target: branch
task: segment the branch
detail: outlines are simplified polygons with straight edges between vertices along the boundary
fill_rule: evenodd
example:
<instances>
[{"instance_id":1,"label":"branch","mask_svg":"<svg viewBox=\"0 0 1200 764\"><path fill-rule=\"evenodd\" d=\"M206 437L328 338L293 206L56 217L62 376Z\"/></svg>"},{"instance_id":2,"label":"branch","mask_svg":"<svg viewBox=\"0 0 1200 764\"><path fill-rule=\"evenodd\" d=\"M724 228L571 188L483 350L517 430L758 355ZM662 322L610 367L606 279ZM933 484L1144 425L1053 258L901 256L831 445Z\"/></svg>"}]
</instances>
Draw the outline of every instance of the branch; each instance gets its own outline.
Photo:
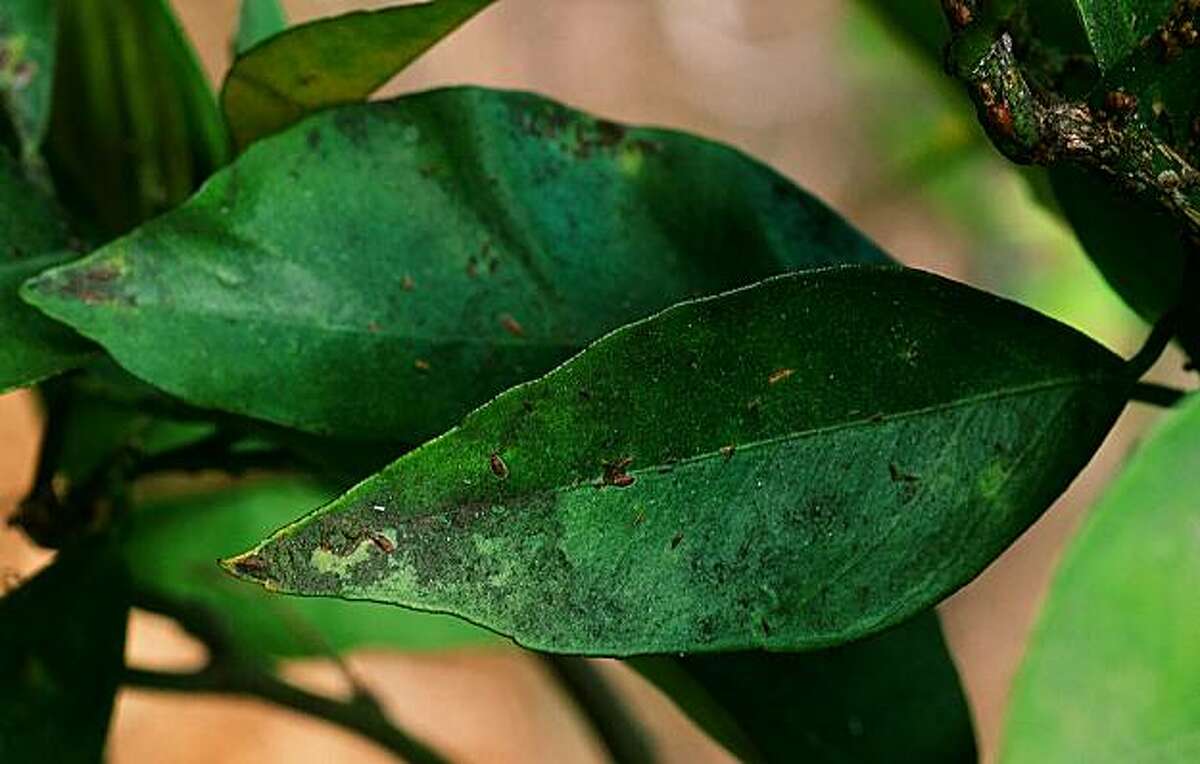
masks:
<instances>
[{"instance_id":1,"label":"branch","mask_svg":"<svg viewBox=\"0 0 1200 764\"><path fill-rule=\"evenodd\" d=\"M233 668L213 665L194 673L161 672L126 667L123 679L124 684L150 690L177 692L234 694L254 697L330 723L363 736L381 747L414 764L443 764L443 758L393 725L373 702L365 702L358 696L348 702L337 701L302 689L281 680L269 672L244 665Z\"/></svg>"},{"instance_id":2,"label":"branch","mask_svg":"<svg viewBox=\"0 0 1200 764\"><path fill-rule=\"evenodd\" d=\"M132 477L165 472L194 472L204 470L219 470L238 477L251 469L272 470L295 467L295 461L286 453L276 449L239 451L234 450L237 437L224 432L219 433L185 446L141 459L132 470Z\"/></svg>"},{"instance_id":3,"label":"branch","mask_svg":"<svg viewBox=\"0 0 1200 764\"><path fill-rule=\"evenodd\" d=\"M133 606L173 619L186 631L205 645L209 654L209 664L202 670L190 673L148 671L129 667L125 668L124 683L146 689L180 692L203 692L251 696L323 720L359 734L414 764L441 764L444 760L420 742L410 737L392 723L379 702L353 678L354 694L348 702L342 702L309 692L281 680L257 661L240 654L223 623L207 608L174 600L142 589L133 593Z\"/></svg>"},{"instance_id":4,"label":"branch","mask_svg":"<svg viewBox=\"0 0 1200 764\"><path fill-rule=\"evenodd\" d=\"M563 689L574 701L598 735L614 761L620 764L641 764L655 761L656 757L652 746L642 726L626 712L622 701L604 678L590 662L583 658L548 654L540 654L543 664L559 681Z\"/></svg>"},{"instance_id":5,"label":"branch","mask_svg":"<svg viewBox=\"0 0 1200 764\"><path fill-rule=\"evenodd\" d=\"M1193 240L1200 241L1200 172L1184 157L1121 107L1123 99L1115 98L1112 107L1095 108L1085 103L1064 100L1035 90L1015 56L1012 38L1008 30L1017 5L1009 2L980 3L975 0L943 0L954 35L947 59L949 70L966 84L983 124L996 146L1015 163L1047 165L1069 162L1092 169L1112 179L1132 194L1152 196L1182 222Z\"/></svg>"}]
</instances>

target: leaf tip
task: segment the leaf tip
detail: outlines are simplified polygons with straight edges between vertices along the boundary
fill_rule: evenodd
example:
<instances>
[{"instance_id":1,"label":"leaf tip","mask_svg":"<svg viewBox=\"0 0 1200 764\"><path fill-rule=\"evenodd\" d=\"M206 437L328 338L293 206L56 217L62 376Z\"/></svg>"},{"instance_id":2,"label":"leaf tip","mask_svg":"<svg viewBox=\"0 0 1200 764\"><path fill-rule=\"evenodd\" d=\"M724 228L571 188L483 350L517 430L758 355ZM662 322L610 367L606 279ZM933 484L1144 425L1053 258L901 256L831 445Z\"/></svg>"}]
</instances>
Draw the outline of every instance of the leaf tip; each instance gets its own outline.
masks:
<instances>
[{"instance_id":1,"label":"leaf tip","mask_svg":"<svg viewBox=\"0 0 1200 764\"><path fill-rule=\"evenodd\" d=\"M255 549L242 554L219 560L218 563L225 572L238 579L258 583L269 588L273 587L275 583L269 564Z\"/></svg>"}]
</instances>

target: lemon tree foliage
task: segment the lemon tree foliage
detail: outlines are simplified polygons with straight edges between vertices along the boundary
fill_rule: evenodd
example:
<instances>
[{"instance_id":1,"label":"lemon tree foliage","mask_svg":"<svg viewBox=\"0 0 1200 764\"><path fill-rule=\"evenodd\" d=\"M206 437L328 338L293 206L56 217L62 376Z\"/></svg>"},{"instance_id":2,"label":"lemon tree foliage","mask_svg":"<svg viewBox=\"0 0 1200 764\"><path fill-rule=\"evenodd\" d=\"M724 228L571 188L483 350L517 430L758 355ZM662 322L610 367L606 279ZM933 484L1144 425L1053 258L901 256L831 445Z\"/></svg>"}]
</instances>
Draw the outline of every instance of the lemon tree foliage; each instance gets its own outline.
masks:
<instances>
[{"instance_id":1,"label":"lemon tree foliage","mask_svg":"<svg viewBox=\"0 0 1200 764\"><path fill-rule=\"evenodd\" d=\"M0 593L0 761L102 761L117 688L246 695L339 725L409 762L444 762L444 755L400 728L364 686L336 699L288 682L280 663L371 650L524 650L578 709L615 762L655 758L633 704L582 656L617 658L652 682L709 737L746 762L964 762L978 759L971 712L934 608L1002 554L1080 474L1130 400L1176 409L1115 483L1067 554L1015 687L1002 752L1005 761L1191 761L1198 749L1195 472L1200 443L1192 394L1142 379L1171 341L1200 361L1200 3L1195 0L952 0L869 3L962 86L985 139L1016 163L1045 165L1039 183L1118 293L1156 326L1131 360L1024 306L931 273L902 267L812 194L734 147L674 130L621 124L533 94L465 85L367 102L380 86L493 1L435 0L290 24L278 0L244 0L229 39L233 60L215 95L167 0L6 0L0 8L0 391L31 388L44 416L39 460L10 523L57 554L46 568ZM166 616L204 644L208 658L194 671L158 671L123 655L131 607Z\"/></svg>"}]
</instances>

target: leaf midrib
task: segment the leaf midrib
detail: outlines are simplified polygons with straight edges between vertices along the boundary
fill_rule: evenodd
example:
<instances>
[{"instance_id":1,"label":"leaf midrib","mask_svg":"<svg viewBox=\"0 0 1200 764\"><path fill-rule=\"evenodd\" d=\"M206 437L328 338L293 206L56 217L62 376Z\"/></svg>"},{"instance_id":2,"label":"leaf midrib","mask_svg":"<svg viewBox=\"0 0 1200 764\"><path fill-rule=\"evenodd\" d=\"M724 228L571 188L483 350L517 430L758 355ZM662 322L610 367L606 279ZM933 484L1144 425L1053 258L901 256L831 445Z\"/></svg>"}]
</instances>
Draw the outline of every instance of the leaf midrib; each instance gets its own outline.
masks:
<instances>
[{"instance_id":1,"label":"leaf midrib","mask_svg":"<svg viewBox=\"0 0 1200 764\"><path fill-rule=\"evenodd\" d=\"M1118 367L1112 371L1058 378L997 390L891 414L875 414L841 423L808 429L741 444L735 444L737 454L841 431L867 427L876 427L883 424L936 413L951 411L976 404L1003 400L1040 392L1073 387L1082 387L1090 383L1120 382L1123 378ZM642 476L659 473L669 467L672 472L712 460L726 458L722 452L721 448L670 462L660 462L628 471L631 476ZM594 481L584 478L565 485L552 486L549 490L561 496L582 490L595 490ZM433 517L453 511L455 503L430 512L408 515L400 522L409 522L423 518ZM453 430L442 437L450 437L457 430ZM528 493L542 492L531 489ZM421 449L411 455L419 454Z\"/></svg>"}]
</instances>

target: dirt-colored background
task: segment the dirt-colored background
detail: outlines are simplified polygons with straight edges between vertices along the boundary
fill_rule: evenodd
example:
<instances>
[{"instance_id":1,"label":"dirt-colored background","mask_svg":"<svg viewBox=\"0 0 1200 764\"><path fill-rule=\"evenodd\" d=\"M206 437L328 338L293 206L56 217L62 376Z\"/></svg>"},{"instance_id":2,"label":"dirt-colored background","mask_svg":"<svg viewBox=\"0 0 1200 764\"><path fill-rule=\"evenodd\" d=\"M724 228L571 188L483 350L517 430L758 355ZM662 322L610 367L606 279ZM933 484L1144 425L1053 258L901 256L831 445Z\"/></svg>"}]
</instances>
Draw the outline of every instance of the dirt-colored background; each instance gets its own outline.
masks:
<instances>
[{"instance_id":1,"label":"dirt-colored background","mask_svg":"<svg viewBox=\"0 0 1200 764\"><path fill-rule=\"evenodd\" d=\"M388 86L389 94L458 81L534 90L615 119L679 127L730 142L769 162L839 210L902 261L1020 297L1090 330L1117 349L1128 353L1142 330L1112 299L1065 234L1039 212L1001 162L985 158L960 185L941 185L928 174L897 175L893 144L879 139L882 131L924 130L957 146L968 129L956 122L921 125L922 112L904 101L914 92L935 91L904 51L866 22L848 0L699 0L503 0ZM515 652L419 656L354 655L349 662L357 676L382 697L396 720L456 760L479 762L600 761L600 750L536 665ZM1061 546L1150 417L1144 410L1130 411L1088 470L1039 524L974 583L942 605L944 622L971 701L985 759L994 760L1007 688ZM171 696L126 690L119 697L112 733L112 763L389 761L368 743L313 721L251 701ZM39 423L30 397L14 393L0 399L0 518L7 515L30 477ZM722 761L729 757L697 733L658 693L613 664L612 672L655 729L666 761ZM214 83L223 75L236 0L175 0ZM129 659L152 668L181 668L198 664L203 651L163 621L140 613L132 620ZM5 527L0 532L0 574L26 575L48 558ZM291 678L335 692L344 691L338 670L314 661L289 667ZM384 3L296 0L287 4L294 20Z\"/></svg>"}]
</instances>

